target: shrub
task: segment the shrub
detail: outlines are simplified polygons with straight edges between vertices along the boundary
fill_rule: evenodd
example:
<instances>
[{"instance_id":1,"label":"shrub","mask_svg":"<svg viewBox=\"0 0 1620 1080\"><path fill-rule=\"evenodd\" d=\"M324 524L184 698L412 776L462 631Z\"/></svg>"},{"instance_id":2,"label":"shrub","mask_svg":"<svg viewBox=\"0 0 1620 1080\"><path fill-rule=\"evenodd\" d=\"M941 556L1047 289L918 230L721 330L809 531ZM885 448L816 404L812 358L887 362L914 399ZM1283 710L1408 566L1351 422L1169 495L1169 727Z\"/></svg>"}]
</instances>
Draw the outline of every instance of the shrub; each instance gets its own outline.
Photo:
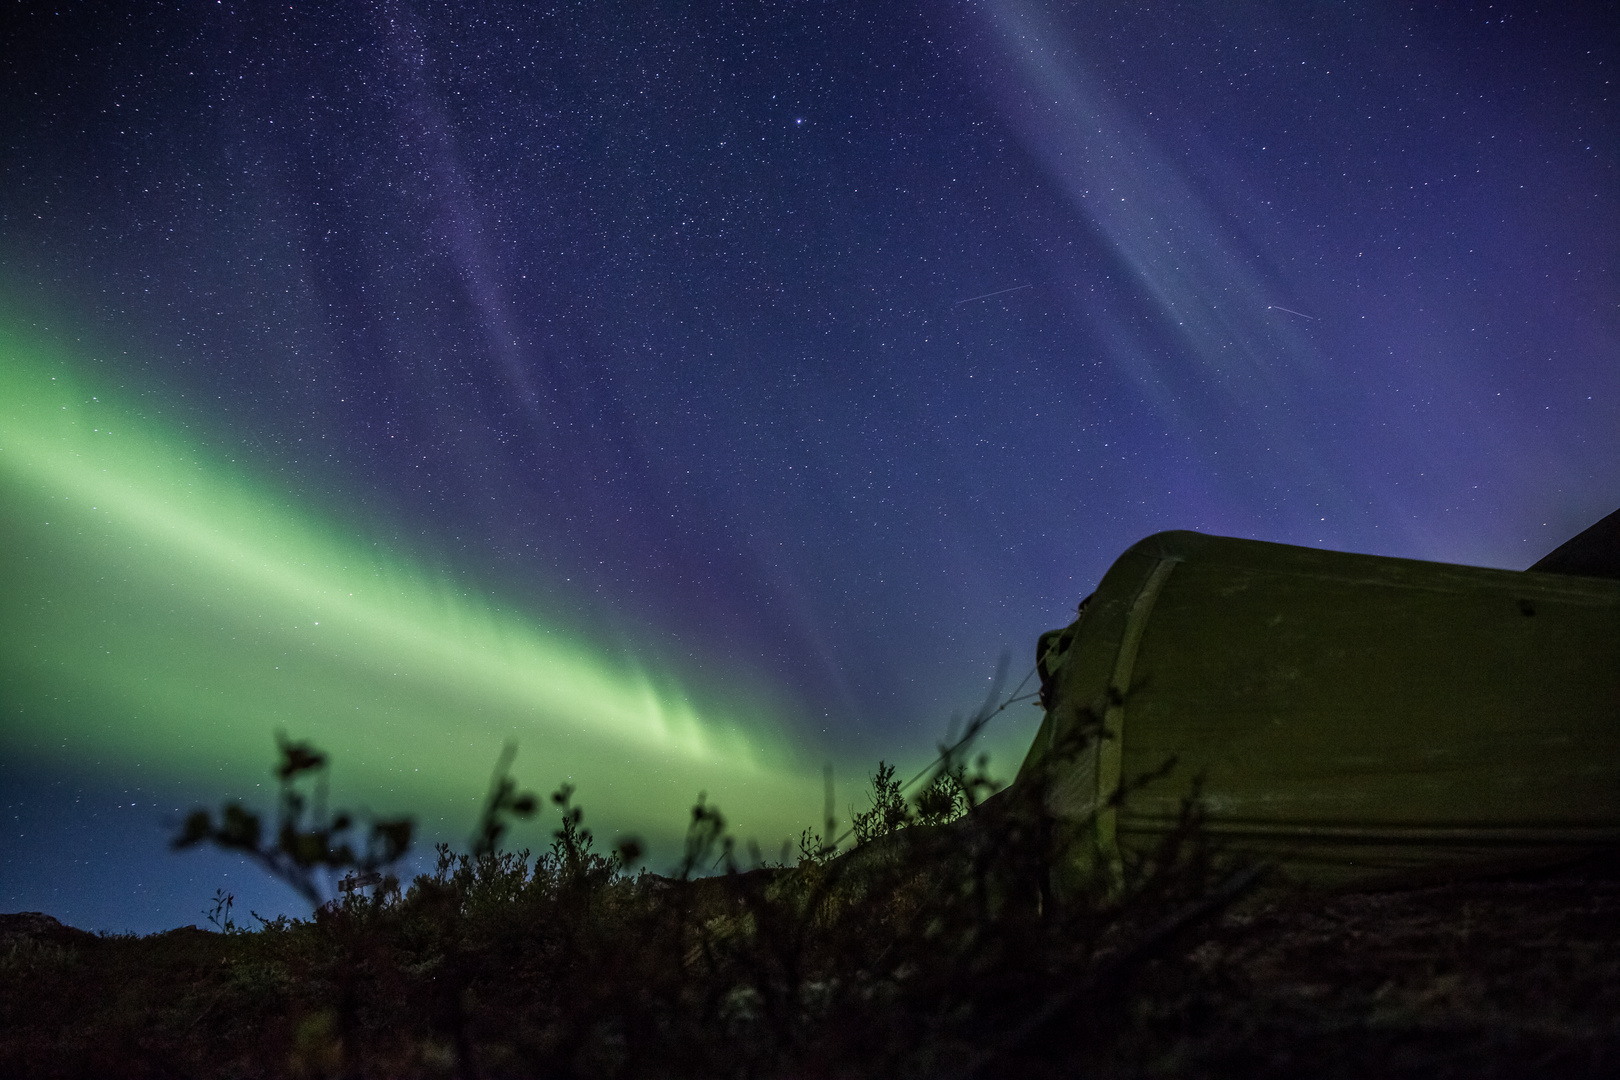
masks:
<instances>
[{"instance_id":1,"label":"shrub","mask_svg":"<svg viewBox=\"0 0 1620 1080\"><path fill-rule=\"evenodd\" d=\"M533 814L540 803L510 780L511 747L503 753L470 854L439 846L437 868L403 888L391 877L319 904L311 920L267 924L258 933L228 935L263 946L260 970L231 984L232 1010L285 1017L271 1060L286 1062L284 1073L334 1071L353 1076L964 1076L1011 1072L1066 1075L1082 1060L1098 1065L1131 1049L1129 984L1150 959L1254 880L1248 872L1217 881L1198 837L1196 800L1187 800L1183 824L1154 856L1117 877L1081 873L1084 888L1055 889L1058 852L1036 783L997 793L982 759L969 769L957 743L911 799L885 761L871 778L871 808L854 815L854 847L845 853L807 829L794 867L740 864L721 812L700 798L692 813L682 864L672 877L630 870L636 849L598 853L569 786L550 797L560 817L549 849L537 856L498 848L509 817ZM209 841L242 852L291 880L317 866L378 873L405 849L387 842L358 853L331 841L350 817L304 819L307 804L284 789L276 844L264 845L240 808L216 820L200 811L188 820L181 844ZM326 760L314 748L281 740L284 784L316 772ZM218 1008L189 1037L201 1040L234 1030Z\"/></svg>"}]
</instances>

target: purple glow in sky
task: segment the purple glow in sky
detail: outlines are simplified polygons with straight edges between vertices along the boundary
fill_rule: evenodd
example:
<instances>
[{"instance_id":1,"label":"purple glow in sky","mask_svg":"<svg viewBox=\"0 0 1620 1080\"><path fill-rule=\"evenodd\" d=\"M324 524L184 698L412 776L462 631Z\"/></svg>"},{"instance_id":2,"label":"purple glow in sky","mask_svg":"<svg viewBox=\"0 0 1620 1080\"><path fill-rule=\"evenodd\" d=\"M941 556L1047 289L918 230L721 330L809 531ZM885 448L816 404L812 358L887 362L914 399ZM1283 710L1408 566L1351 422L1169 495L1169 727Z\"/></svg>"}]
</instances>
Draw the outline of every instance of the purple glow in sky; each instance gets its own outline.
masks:
<instances>
[{"instance_id":1,"label":"purple glow in sky","mask_svg":"<svg viewBox=\"0 0 1620 1080\"><path fill-rule=\"evenodd\" d=\"M713 695L767 693L806 760L925 756L952 713L975 706L1004 649L1022 675L1040 631L1063 624L1120 550L1151 532L1173 527L1363 552L1522 568L1620 504L1620 188L1613 34L1602 6L1143 4L1114 7L1007 0L929 5L472 3L290 10L224 3L16 9L0 51L0 296L8 324L83 343L84 372L356 536L377 536L456 581ZM216 885L179 868L139 899L100 882L81 841L105 781L19 759L3 763L10 834L0 910L42 906L84 925L145 928L189 922ZM156 816L130 824L125 850L164 860ZM1038 718L1019 714L997 744L1016 757ZM20 730L32 715L14 700L1 722ZM104 892L93 912L69 893Z\"/></svg>"}]
</instances>

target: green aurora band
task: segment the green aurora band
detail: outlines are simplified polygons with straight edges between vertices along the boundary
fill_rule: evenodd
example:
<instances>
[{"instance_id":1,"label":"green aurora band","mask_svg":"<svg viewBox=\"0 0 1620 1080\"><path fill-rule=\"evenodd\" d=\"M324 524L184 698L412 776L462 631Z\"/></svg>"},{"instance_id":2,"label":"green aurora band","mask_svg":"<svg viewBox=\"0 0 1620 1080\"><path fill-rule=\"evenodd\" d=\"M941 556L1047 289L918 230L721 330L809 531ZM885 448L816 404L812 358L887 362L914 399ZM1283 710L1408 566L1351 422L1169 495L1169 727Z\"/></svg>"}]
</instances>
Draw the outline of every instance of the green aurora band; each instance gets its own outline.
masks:
<instances>
[{"instance_id":1,"label":"green aurora band","mask_svg":"<svg viewBox=\"0 0 1620 1080\"><path fill-rule=\"evenodd\" d=\"M821 815L820 763L803 760L766 707L748 708L749 725L699 713L677 686L555 627L500 611L467 589L297 510L285 496L152 423L74 376L77 363L0 327L0 539L6 586L0 590L0 753L53 768L188 784L198 800L230 792L268 809L274 730L310 740L333 754L333 804L418 814L426 836L454 839L470 829L502 743L514 739L522 748L513 773L524 786L544 792L566 778L600 837L637 832L667 858L700 789L723 810L739 836L757 838L768 853Z\"/></svg>"}]
</instances>

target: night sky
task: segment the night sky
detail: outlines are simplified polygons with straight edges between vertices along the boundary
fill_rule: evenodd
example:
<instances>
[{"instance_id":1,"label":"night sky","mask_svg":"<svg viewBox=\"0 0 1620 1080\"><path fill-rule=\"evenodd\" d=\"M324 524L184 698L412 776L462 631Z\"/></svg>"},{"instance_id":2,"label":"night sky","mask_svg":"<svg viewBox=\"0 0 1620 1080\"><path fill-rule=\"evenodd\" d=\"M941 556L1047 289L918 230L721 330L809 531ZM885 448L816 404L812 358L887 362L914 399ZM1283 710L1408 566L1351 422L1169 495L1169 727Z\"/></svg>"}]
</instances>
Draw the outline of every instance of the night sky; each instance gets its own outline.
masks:
<instances>
[{"instance_id":1,"label":"night sky","mask_svg":"<svg viewBox=\"0 0 1620 1080\"><path fill-rule=\"evenodd\" d=\"M518 741L517 779L543 793L569 778L601 840L637 831L662 870L699 789L771 856L821 814L823 764L833 763L842 817L880 755L915 770L1011 654L1009 687L1125 546L1169 527L1396 556L1521 569L1620 504L1620 218L1614 34L1601 5L1251 3L467 3L291 6L214 3L9 7L0 49L0 911L43 910L84 928L147 931L194 922L219 886L262 913L300 912L297 897L223 854L168 854L164 841L185 809L234 794L268 806L276 729L332 751L334 803L419 814L425 838L463 842L503 741ZM1016 704L991 729L996 772L1011 776L1040 716ZM550 822L514 837L541 848Z\"/></svg>"}]
</instances>

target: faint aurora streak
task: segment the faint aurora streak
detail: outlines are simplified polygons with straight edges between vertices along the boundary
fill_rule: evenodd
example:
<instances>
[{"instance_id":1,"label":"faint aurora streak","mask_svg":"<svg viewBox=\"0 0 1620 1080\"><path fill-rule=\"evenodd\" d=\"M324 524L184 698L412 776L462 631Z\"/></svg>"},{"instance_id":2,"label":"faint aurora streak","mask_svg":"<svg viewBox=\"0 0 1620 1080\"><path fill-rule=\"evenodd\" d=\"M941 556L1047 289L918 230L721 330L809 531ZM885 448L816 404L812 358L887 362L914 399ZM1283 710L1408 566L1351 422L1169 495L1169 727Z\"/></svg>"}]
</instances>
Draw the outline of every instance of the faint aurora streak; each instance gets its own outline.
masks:
<instances>
[{"instance_id":1,"label":"faint aurora streak","mask_svg":"<svg viewBox=\"0 0 1620 1080\"><path fill-rule=\"evenodd\" d=\"M1233 241L1234 222L1213 208L1171 156L1165 153L1105 88L1067 32L1023 0L994 0L980 9L1003 68L1018 76L997 92L1006 118L1057 189L1106 242L1157 309L1161 325L1179 340L1171 352L1149 346L1121 313L1082 300L1088 319L1111 353L1111 358L1163 415L1185 431L1211 441L1240 421L1282 460L1305 475L1312 490L1350 514L1354 505L1339 479L1343 472L1327 460L1297 418L1314 416L1316 399L1336 392L1323 358L1306 336L1257 315L1278 288Z\"/></svg>"}]
</instances>

